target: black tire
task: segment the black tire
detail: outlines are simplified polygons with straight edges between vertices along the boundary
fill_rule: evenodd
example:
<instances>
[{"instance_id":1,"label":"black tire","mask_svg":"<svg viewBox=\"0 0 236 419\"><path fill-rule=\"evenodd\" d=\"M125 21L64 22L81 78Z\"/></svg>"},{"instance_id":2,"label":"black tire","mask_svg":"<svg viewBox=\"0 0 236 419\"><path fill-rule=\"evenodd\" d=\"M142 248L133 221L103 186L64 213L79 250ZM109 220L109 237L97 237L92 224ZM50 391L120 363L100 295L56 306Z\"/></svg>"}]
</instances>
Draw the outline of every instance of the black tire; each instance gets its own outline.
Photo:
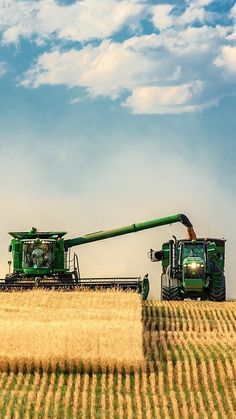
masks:
<instances>
[{"instance_id":1,"label":"black tire","mask_svg":"<svg viewBox=\"0 0 236 419\"><path fill-rule=\"evenodd\" d=\"M147 300L150 288L149 280L148 275L145 275L143 279L141 294L141 299L143 300Z\"/></svg>"},{"instance_id":2,"label":"black tire","mask_svg":"<svg viewBox=\"0 0 236 419\"><path fill-rule=\"evenodd\" d=\"M69 284L70 285L74 283L75 283L75 281L72 275L68 275L66 276L60 276L55 280L57 280L63 285Z\"/></svg>"},{"instance_id":3,"label":"black tire","mask_svg":"<svg viewBox=\"0 0 236 419\"><path fill-rule=\"evenodd\" d=\"M226 292L225 277L226 276L222 275L221 287L214 287L214 285L212 284L210 284L209 289L209 300L219 302L225 301L226 299Z\"/></svg>"},{"instance_id":4,"label":"black tire","mask_svg":"<svg viewBox=\"0 0 236 419\"><path fill-rule=\"evenodd\" d=\"M161 299L162 301L167 300L167 301L174 300L178 300L180 299L178 286L171 286L170 283L170 279L169 282L169 286L163 285L163 278L162 276L161 285Z\"/></svg>"},{"instance_id":5,"label":"black tire","mask_svg":"<svg viewBox=\"0 0 236 419\"><path fill-rule=\"evenodd\" d=\"M179 300L179 294L178 287L167 287L163 286L162 289L162 296L161 294L162 300Z\"/></svg>"},{"instance_id":6,"label":"black tire","mask_svg":"<svg viewBox=\"0 0 236 419\"><path fill-rule=\"evenodd\" d=\"M5 283L7 284L11 284L15 283L18 279L18 276L13 274L7 274L5 278Z\"/></svg>"}]
</instances>

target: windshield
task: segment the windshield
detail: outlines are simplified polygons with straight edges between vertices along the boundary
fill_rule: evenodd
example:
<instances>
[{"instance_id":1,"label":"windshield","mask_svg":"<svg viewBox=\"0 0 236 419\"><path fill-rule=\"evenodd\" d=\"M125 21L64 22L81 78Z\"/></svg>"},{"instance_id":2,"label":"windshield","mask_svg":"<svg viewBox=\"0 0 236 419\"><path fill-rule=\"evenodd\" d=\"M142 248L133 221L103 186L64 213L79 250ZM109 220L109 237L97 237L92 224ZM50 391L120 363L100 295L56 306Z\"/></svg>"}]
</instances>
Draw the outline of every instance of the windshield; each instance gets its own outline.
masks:
<instances>
[{"instance_id":1,"label":"windshield","mask_svg":"<svg viewBox=\"0 0 236 419\"><path fill-rule=\"evenodd\" d=\"M51 268L53 263L53 241L36 241L25 241L23 245L23 255L22 268Z\"/></svg>"},{"instance_id":2,"label":"windshield","mask_svg":"<svg viewBox=\"0 0 236 419\"><path fill-rule=\"evenodd\" d=\"M201 244L193 244L189 245L184 244L182 248L182 260L183 260L187 258L201 258L203 261L204 259L205 253L205 249L203 245Z\"/></svg>"}]
</instances>

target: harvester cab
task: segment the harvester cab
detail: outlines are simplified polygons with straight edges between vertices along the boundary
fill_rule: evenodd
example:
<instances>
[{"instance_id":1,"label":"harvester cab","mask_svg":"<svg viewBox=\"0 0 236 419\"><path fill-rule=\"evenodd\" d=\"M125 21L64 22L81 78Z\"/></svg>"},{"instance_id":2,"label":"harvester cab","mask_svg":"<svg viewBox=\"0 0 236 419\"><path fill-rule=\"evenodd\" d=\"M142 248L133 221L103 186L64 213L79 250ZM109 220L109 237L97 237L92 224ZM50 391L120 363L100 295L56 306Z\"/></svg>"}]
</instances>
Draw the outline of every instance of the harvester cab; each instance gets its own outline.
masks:
<instances>
[{"instance_id":1,"label":"harvester cab","mask_svg":"<svg viewBox=\"0 0 236 419\"><path fill-rule=\"evenodd\" d=\"M63 237L67 232L40 232L33 228L28 232L14 232L8 233L13 237L8 250L12 253L13 263L13 273L6 276L6 281L8 284L15 283L17 279L26 279L32 277L39 279L39 278L47 276L48 277L55 274L60 275L60 273L64 273L66 270L64 258L64 242Z\"/></svg>"},{"instance_id":2,"label":"harvester cab","mask_svg":"<svg viewBox=\"0 0 236 419\"><path fill-rule=\"evenodd\" d=\"M225 240L217 239L178 240L174 237L168 243L164 243L161 251L150 251L150 257L153 262L162 261L161 290L161 296L163 300L179 300L189 298L209 299L215 301L225 301L225 281L224 270L225 248Z\"/></svg>"},{"instance_id":3,"label":"harvester cab","mask_svg":"<svg viewBox=\"0 0 236 419\"><path fill-rule=\"evenodd\" d=\"M12 237L10 248L12 254L13 264L13 272L7 274L5 278L0 285L3 289L20 288L44 287L63 288L87 287L91 288L102 287L108 288L115 287L137 290L145 300L149 292L149 282L148 275L141 277L123 277L101 278L85 278L80 276L78 257L75 254L71 259L70 250L73 246L78 246L102 240L170 224L180 222L187 228L187 234L189 239L195 239L196 235L192 225L188 218L183 214L177 214L171 216L133 224L126 226L110 230L100 231L69 239L64 238L66 232L62 231L44 232L40 232L36 228L32 228L29 232L13 232L9 233Z\"/></svg>"}]
</instances>

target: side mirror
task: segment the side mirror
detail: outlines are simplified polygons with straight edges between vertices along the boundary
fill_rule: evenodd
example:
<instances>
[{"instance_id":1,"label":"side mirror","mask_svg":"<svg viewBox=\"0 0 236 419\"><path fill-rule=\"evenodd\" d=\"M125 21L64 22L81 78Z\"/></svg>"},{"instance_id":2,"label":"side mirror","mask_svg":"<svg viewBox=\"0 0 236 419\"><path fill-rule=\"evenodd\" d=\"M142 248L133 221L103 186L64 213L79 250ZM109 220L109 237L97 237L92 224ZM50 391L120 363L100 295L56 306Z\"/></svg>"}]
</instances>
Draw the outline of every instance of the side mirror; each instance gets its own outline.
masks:
<instances>
[{"instance_id":1,"label":"side mirror","mask_svg":"<svg viewBox=\"0 0 236 419\"><path fill-rule=\"evenodd\" d=\"M8 248L8 250L11 254L12 250L12 245L10 244Z\"/></svg>"},{"instance_id":2,"label":"side mirror","mask_svg":"<svg viewBox=\"0 0 236 419\"><path fill-rule=\"evenodd\" d=\"M151 248L149 255L150 258L152 262L161 261L162 261L163 257L163 253L162 249L161 251L155 251L152 249Z\"/></svg>"}]
</instances>

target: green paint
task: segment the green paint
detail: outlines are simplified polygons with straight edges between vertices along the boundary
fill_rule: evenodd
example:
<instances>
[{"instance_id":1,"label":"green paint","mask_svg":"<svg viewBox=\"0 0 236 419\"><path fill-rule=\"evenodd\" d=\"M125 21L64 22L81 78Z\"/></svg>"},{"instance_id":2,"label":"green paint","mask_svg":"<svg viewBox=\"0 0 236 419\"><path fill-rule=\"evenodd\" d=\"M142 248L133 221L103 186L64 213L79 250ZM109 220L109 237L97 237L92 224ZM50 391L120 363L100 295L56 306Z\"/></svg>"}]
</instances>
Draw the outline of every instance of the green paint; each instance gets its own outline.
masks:
<instances>
[{"instance_id":1,"label":"green paint","mask_svg":"<svg viewBox=\"0 0 236 419\"><path fill-rule=\"evenodd\" d=\"M170 241L162 245L162 294L164 299L170 295L170 300L173 295L179 299L189 298L209 298L213 300L221 301L225 300L224 270L225 254L225 240L212 238L208 239L197 239L193 241L187 240Z\"/></svg>"},{"instance_id":2,"label":"green paint","mask_svg":"<svg viewBox=\"0 0 236 419\"><path fill-rule=\"evenodd\" d=\"M115 237L117 236L129 234L144 230L162 226L179 222L181 222L185 224L185 220L183 221L182 214L178 214L162 218L150 220L145 222L137 223L122 227L110 230L96 232L87 234L73 239L65 239L65 245L67 248L97 241Z\"/></svg>"},{"instance_id":3,"label":"green paint","mask_svg":"<svg viewBox=\"0 0 236 419\"><path fill-rule=\"evenodd\" d=\"M34 278L56 278L65 281L72 281L77 279L75 269L72 271L70 266L67 265L68 254L68 249L72 247L119 236L170 224L180 222L187 227L191 227L192 225L186 216L182 214L178 214L134 224L110 230L100 231L88 234L71 239L64 239L65 231L58 231L40 232L34 227L28 232L9 232L12 237L10 248L13 260L13 274L7 276L5 280L14 282L16 277L19 281L26 278L36 279ZM149 283L147 275L142 281L138 278L136 288L144 300L147 299L149 291ZM123 287L129 288L130 285L119 282L113 283ZM100 285L98 280L97 285Z\"/></svg>"}]
</instances>

